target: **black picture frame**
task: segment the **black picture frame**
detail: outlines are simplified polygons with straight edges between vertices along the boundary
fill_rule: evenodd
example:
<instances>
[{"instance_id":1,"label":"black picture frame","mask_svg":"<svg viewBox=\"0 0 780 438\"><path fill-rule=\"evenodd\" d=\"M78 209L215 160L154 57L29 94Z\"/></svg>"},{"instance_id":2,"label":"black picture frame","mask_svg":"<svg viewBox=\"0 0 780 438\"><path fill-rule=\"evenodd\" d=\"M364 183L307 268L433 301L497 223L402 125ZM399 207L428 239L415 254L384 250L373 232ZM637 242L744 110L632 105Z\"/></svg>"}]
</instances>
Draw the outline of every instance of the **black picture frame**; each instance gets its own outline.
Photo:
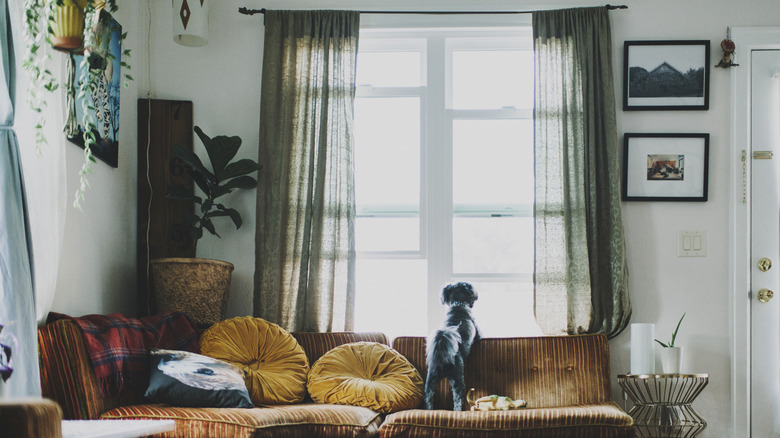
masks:
<instances>
[{"instance_id":1,"label":"black picture frame","mask_svg":"<svg viewBox=\"0 0 780 438\"><path fill-rule=\"evenodd\" d=\"M708 193L709 133L625 133L624 138L623 177L623 201L672 201L707 202Z\"/></svg>"},{"instance_id":2,"label":"black picture frame","mask_svg":"<svg viewBox=\"0 0 780 438\"><path fill-rule=\"evenodd\" d=\"M674 40L672 41L624 41L623 107L625 111L656 110L709 110L710 58L710 40Z\"/></svg>"}]
</instances>

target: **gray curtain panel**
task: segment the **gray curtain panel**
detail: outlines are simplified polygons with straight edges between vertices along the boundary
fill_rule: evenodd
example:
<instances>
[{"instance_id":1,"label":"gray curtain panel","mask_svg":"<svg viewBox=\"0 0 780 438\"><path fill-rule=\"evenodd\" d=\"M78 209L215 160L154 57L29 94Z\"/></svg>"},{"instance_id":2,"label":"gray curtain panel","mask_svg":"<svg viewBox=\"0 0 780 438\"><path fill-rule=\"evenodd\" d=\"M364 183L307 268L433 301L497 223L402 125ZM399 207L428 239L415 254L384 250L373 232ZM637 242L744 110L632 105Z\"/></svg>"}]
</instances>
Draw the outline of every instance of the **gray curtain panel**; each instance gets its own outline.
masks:
<instances>
[{"instance_id":1,"label":"gray curtain panel","mask_svg":"<svg viewBox=\"0 0 780 438\"><path fill-rule=\"evenodd\" d=\"M254 315L276 323L289 331L329 331L352 330L354 317L355 261L354 225L355 217L353 154L355 75L359 28L359 13L355 11L268 11L265 16L265 33L262 78L259 162L262 166L257 197L256 263L254 302Z\"/></svg>"},{"instance_id":2,"label":"gray curtain panel","mask_svg":"<svg viewBox=\"0 0 780 438\"><path fill-rule=\"evenodd\" d=\"M535 213L535 290L537 319L545 334L604 333L613 338L627 326L631 312L621 206L610 25L607 8L599 7L534 12L533 17L535 64L535 107L534 111L536 188Z\"/></svg>"},{"instance_id":3,"label":"gray curtain panel","mask_svg":"<svg viewBox=\"0 0 780 438\"><path fill-rule=\"evenodd\" d=\"M9 344L7 336L14 335L18 341L18 346L14 345L12 356L14 370L10 378L4 385L3 397L41 396L40 387L37 344L37 325L33 284L32 257L32 246L18 142L13 126L14 120L14 95L16 66L14 60L11 24L7 0L0 0L0 117L0 200L0 286L0 324L6 326L1 335L4 344Z\"/></svg>"}]
</instances>

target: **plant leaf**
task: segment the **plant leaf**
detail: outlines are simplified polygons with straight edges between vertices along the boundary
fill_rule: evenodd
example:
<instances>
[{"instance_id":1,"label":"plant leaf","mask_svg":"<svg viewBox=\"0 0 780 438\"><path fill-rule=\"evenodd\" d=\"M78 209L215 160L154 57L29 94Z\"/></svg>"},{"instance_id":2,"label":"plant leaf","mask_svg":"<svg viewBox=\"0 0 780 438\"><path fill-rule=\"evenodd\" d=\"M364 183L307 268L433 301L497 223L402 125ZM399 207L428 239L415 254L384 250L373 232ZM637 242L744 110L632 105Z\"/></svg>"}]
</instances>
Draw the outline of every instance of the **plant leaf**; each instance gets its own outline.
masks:
<instances>
[{"instance_id":1,"label":"plant leaf","mask_svg":"<svg viewBox=\"0 0 780 438\"><path fill-rule=\"evenodd\" d=\"M211 172L207 169L205 167L199 157L192 151L186 148L181 145L175 145L173 148L173 154L179 158L191 167L192 167L193 171L199 173L210 176Z\"/></svg>"},{"instance_id":2,"label":"plant leaf","mask_svg":"<svg viewBox=\"0 0 780 438\"><path fill-rule=\"evenodd\" d=\"M655 341L656 342L661 345L661 346L665 348L669 348L669 345L666 344L662 342L657 339L654 339Z\"/></svg>"},{"instance_id":3,"label":"plant leaf","mask_svg":"<svg viewBox=\"0 0 780 438\"><path fill-rule=\"evenodd\" d=\"M235 136L228 137L223 135L210 138L196 125L195 130L203 143L210 160L214 174L219 180L224 179L220 176L222 171L235 156L242 143L241 137Z\"/></svg>"},{"instance_id":4,"label":"plant leaf","mask_svg":"<svg viewBox=\"0 0 780 438\"><path fill-rule=\"evenodd\" d=\"M210 233L216 236L221 238L221 236L217 233L213 224L210 219L203 219L201 222L202 226L207 229Z\"/></svg>"},{"instance_id":5,"label":"plant leaf","mask_svg":"<svg viewBox=\"0 0 780 438\"><path fill-rule=\"evenodd\" d=\"M241 176L228 181L219 187L222 189L226 189L228 193L235 189L253 189L257 188L257 180L250 176Z\"/></svg>"},{"instance_id":6,"label":"plant leaf","mask_svg":"<svg viewBox=\"0 0 780 438\"><path fill-rule=\"evenodd\" d=\"M239 176L245 175L260 170L261 166L251 159L242 159L235 162L231 163L220 173L218 175L219 181L224 181Z\"/></svg>"},{"instance_id":7,"label":"plant leaf","mask_svg":"<svg viewBox=\"0 0 780 438\"><path fill-rule=\"evenodd\" d=\"M673 348L678 332L678 331L683 320L686 315L686 313L684 313L678 322L677 326L672 335L672 339L670 344L668 345Z\"/></svg>"},{"instance_id":8,"label":"plant leaf","mask_svg":"<svg viewBox=\"0 0 780 438\"><path fill-rule=\"evenodd\" d=\"M208 197L213 197L212 193L212 189L213 185L207 178L207 177L199 173L194 171L192 174L192 179L197 185L204 193Z\"/></svg>"}]
</instances>

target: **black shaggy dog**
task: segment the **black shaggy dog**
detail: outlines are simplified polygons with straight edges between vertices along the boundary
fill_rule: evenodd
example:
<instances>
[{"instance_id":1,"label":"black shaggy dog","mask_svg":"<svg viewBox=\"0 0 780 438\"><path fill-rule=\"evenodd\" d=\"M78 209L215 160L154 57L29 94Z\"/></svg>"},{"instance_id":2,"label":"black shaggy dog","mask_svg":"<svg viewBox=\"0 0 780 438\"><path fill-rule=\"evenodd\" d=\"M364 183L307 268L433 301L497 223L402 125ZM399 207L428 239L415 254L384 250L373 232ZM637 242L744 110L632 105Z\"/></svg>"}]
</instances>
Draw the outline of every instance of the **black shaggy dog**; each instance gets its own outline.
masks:
<instances>
[{"instance_id":1,"label":"black shaggy dog","mask_svg":"<svg viewBox=\"0 0 780 438\"><path fill-rule=\"evenodd\" d=\"M426 350L428 371L425 386L424 407L428 410L432 409L435 386L444 378L448 379L452 390L455 411L464 411L464 402L463 397L465 392L464 373L464 363L470 352L472 345L481 338L479 330L475 323L471 309L479 296L470 283L458 282L444 287L441 296L442 304L449 306L446 319L441 328L436 331L429 337Z\"/></svg>"}]
</instances>

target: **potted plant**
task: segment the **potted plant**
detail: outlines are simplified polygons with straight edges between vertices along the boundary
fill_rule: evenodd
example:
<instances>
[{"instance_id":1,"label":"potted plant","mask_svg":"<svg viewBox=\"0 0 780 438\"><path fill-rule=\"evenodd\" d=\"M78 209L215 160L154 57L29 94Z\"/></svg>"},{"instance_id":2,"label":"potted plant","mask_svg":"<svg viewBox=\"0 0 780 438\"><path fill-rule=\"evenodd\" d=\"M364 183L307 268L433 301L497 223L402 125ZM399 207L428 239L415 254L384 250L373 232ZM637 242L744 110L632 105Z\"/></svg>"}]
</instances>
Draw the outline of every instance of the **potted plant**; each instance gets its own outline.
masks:
<instances>
[{"instance_id":1,"label":"potted plant","mask_svg":"<svg viewBox=\"0 0 780 438\"><path fill-rule=\"evenodd\" d=\"M667 374L679 374L683 351L683 348L675 345L676 338L681 324L686 314L684 313L680 319L672 335L671 340L667 343L661 341L657 339L654 340L664 348L661 350L662 366L663 372Z\"/></svg>"},{"instance_id":2,"label":"potted plant","mask_svg":"<svg viewBox=\"0 0 780 438\"><path fill-rule=\"evenodd\" d=\"M49 64L51 57L46 44L57 50L66 53L69 71L64 86L67 98L68 123L64 129L71 134L75 116L75 102L76 96L82 99L82 124L84 128L83 139L85 160L80 171L80 184L73 204L78 208L88 185L87 176L92 170L91 165L95 160L91 148L97 145L97 122L89 110L91 106L85 97L90 95L90 91L99 81L104 71L95 67L94 51L98 40L106 30L101 24L119 10L118 0L24 0L24 31L26 51L22 64L29 76L30 85L27 89L27 102L38 118L35 125L35 148L38 153L42 145L47 143L43 129L46 123L44 109L47 105L46 92L53 93L61 87ZM75 79L74 54L84 54L81 64L82 75ZM101 62L110 62L114 57L109 52ZM125 61L119 61L121 66L129 70L131 66ZM120 46L126 38L127 33L122 33L119 39ZM130 57L130 50L123 50L122 56ZM124 74L127 80L134 79L128 74Z\"/></svg>"},{"instance_id":3,"label":"potted plant","mask_svg":"<svg viewBox=\"0 0 780 438\"><path fill-rule=\"evenodd\" d=\"M251 174L260 170L259 164L251 159L233 161L242 143L241 137L220 135L211 138L202 131L200 127L195 126L195 131L205 147L210 164L210 168L193 152L179 145L174 147L173 154L191 167L193 181L203 193L203 196L196 195L181 185L173 185L168 188L167 198L193 201L198 212L191 217L191 233L195 246L206 230L215 236L220 237L213 220L222 217L229 217L237 229L243 224L240 212L217 201L221 197L238 189L256 189L257 181ZM230 290L230 282L233 265L226 261L198 258L163 258L150 261L153 291L158 310L179 310L188 314L198 326L207 326L225 318L227 302Z\"/></svg>"}]
</instances>

